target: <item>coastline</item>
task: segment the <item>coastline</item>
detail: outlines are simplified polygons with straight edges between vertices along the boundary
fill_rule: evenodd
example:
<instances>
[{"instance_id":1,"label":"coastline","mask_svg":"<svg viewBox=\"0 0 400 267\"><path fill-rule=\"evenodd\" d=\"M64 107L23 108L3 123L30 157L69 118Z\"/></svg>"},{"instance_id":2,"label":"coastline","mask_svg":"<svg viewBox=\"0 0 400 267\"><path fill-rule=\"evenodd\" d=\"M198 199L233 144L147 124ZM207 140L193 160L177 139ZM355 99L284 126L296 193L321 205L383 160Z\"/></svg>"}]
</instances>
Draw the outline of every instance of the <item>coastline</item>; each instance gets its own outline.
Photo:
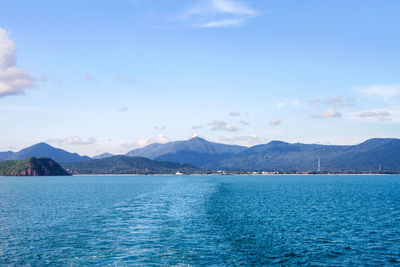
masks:
<instances>
[{"instance_id":1,"label":"coastline","mask_svg":"<svg viewBox=\"0 0 400 267\"><path fill-rule=\"evenodd\" d=\"M311 174L301 174L303 173L295 174L291 174L287 173L289 174L185 174L181 175L169 174L75 174L70 176L178 176L176 177L183 176L317 176L315 175L322 176L331 176L335 175L340 176L338 175L345 176L351 176L355 175L362 176L374 176L378 175L382 176L391 175L399 175L400 177L400 173L387 174L385 173L333 173Z\"/></svg>"}]
</instances>

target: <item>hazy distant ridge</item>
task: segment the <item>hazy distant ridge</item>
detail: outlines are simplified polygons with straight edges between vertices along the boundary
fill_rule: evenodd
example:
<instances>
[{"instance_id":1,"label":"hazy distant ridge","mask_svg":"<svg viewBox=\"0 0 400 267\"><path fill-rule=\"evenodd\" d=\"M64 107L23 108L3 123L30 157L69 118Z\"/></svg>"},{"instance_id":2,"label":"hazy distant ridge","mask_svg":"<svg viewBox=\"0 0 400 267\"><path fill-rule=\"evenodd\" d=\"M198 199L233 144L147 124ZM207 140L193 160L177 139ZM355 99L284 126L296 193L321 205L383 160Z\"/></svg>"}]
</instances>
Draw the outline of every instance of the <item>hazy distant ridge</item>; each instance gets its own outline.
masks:
<instances>
[{"instance_id":1,"label":"hazy distant ridge","mask_svg":"<svg viewBox=\"0 0 400 267\"><path fill-rule=\"evenodd\" d=\"M370 139L358 145L332 145L304 144L298 143L292 144L280 141L273 141L267 144L258 145L248 148L240 146L234 146L209 142L200 138L194 138L186 141L181 141L164 144L154 144L128 152L127 155L131 155L147 157L162 161L168 161L191 164L201 168L215 170L219 169L230 170L244 170L248 171L263 170L278 170L287 171L291 170L302 171L317 170L318 166L318 157L320 158L321 166L321 170L342 171L378 171L380 167L383 170L400 170L400 139L388 138L378 138Z\"/></svg>"},{"instance_id":2,"label":"hazy distant ridge","mask_svg":"<svg viewBox=\"0 0 400 267\"><path fill-rule=\"evenodd\" d=\"M318 157L320 158L321 166L321 170L342 171L378 171L379 169L386 170L400 170L400 139L388 139L371 139L357 145L345 146L328 145L306 144L291 144L283 142L271 142L267 144L255 146L245 150L231 157L226 158L220 161L211 163L201 167L213 169L229 169L252 170L280 170L284 171L293 170L300 171L317 170L318 166Z\"/></svg>"},{"instance_id":3,"label":"hazy distant ridge","mask_svg":"<svg viewBox=\"0 0 400 267\"><path fill-rule=\"evenodd\" d=\"M9 160L23 160L29 157L34 157L38 158L43 157L47 157L52 159L57 162L77 162L84 161L90 159L88 156L81 156L76 153L71 153L59 148L55 148L47 144L42 142L16 152L6 151L8 152L0 152L0 161Z\"/></svg>"},{"instance_id":4,"label":"hazy distant ridge","mask_svg":"<svg viewBox=\"0 0 400 267\"><path fill-rule=\"evenodd\" d=\"M183 164L189 164L198 168L213 170L233 170L256 171L264 170L273 171L317 171L318 165L318 158L320 158L321 170L334 171L400 171L400 139L390 138L374 138L357 145L332 145L304 144L298 143L292 144L280 141L276 141L247 148L247 147L210 142L204 139L196 137L185 141L177 141L164 144L152 144L145 147L129 151L126 155L130 157L139 157L146 158L160 162L173 162ZM0 161L9 160L18 160L30 157L49 157L60 163L87 161L91 158L56 148L44 143L40 143L17 152L0 152ZM114 157L110 153L105 153L93 158L106 160Z\"/></svg>"}]
</instances>

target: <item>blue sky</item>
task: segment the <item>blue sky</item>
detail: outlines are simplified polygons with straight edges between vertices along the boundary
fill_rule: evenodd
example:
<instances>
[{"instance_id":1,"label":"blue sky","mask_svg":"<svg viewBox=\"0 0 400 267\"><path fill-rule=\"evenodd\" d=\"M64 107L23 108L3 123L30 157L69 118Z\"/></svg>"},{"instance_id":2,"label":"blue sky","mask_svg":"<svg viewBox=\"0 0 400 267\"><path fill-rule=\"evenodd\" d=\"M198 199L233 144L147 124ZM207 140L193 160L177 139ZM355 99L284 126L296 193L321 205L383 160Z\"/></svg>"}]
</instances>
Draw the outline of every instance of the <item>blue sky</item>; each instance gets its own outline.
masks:
<instances>
[{"instance_id":1,"label":"blue sky","mask_svg":"<svg viewBox=\"0 0 400 267\"><path fill-rule=\"evenodd\" d=\"M103 152L120 153L151 143L186 139L197 135L212 141L250 146L275 140L294 142L333 144L354 144L373 137L400 137L400 30L400 1L340 1L273 1L201 0L175 1L129 0L103 1L13 1L0 1L0 121L1 127L0 150L17 150L41 141L81 154L95 155Z\"/></svg>"}]
</instances>

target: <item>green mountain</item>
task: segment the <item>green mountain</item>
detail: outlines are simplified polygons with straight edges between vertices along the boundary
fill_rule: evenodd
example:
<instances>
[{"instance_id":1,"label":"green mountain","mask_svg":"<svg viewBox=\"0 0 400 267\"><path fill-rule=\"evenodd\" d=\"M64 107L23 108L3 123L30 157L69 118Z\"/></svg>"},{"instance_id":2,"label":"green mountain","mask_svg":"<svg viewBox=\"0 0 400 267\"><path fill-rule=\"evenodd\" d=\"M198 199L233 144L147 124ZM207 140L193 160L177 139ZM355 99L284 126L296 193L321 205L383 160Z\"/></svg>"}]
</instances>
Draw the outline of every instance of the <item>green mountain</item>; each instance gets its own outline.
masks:
<instances>
[{"instance_id":1,"label":"green mountain","mask_svg":"<svg viewBox=\"0 0 400 267\"><path fill-rule=\"evenodd\" d=\"M16 161L6 161L0 162L0 175L3 176L65 176L69 175L67 171L62 168L58 163L49 158L39 158L31 157L24 160Z\"/></svg>"},{"instance_id":2,"label":"green mountain","mask_svg":"<svg viewBox=\"0 0 400 267\"><path fill-rule=\"evenodd\" d=\"M103 154L96 155L91 158L93 159L102 159L114 156L113 154L109 153L101 153Z\"/></svg>"},{"instance_id":3,"label":"green mountain","mask_svg":"<svg viewBox=\"0 0 400 267\"><path fill-rule=\"evenodd\" d=\"M8 152L0 152L0 161L9 160L21 160L25 159L29 157L47 157L52 159L58 162L77 162L84 161L90 159L89 157L85 156L81 156L76 153L71 153L62 149L56 148L42 142L16 152L6 151Z\"/></svg>"},{"instance_id":4,"label":"green mountain","mask_svg":"<svg viewBox=\"0 0 400 267\"><path fill-rule=\"evenodd\" d=\"M55 148L44 143L40 143L17 152L0 152L0 160L17 160L33 156L38 157L50 157L64 166L81 173L173 173L185 169L189 173L197 172L201 169L213 170L268 171L317 171L319 157L322 171L342 171L346 172L357 171L400 171L400 139L390 138L375 138L356 145L329 145L290 143L275 141L265 144L248 147L238 146L215 143L197 137L184 141L178 141L165 144L152 144L142 148L130 151L125 155L132 157L132 162L128 157L120 156L113 156L107 153L97 156L99 160L107 160L96 162L87 157Z\"/></svg>"},{"instance_id":5,"label":"green mountain","mask_svg":"<svg viewBox=\"0 0 400 267\"><path fill-rule=\"evenodd\" d=\"M400 139L390 138L374 138L357 145L326 145L297 143L293 144L280 141L273 141L269 143L250 147L234 146L209 142L201 138L196 137L185 141L180 141L163 144L152 144L140 149L133 150L125 154L147 157L159 161L166 161L189 164L203 169L214 170L233 170L256 171L264 170L275 171L318 171L318 157L321 163L321 170L332 171L379 171L400 171Z\"/></svg>"},{"instance_id":6,"label":"green mountain","mask_svg":"<svg viewBox=\"0 0 400 267\"><path fill-rule=\"evenodd\" d=\"M261 170L284 171L316 171L318 167L318 158L320 158L321 170L332 171L380 171L400 171L400 139L388 138L374 138L357 145L342 146L309 144L292 144L278 141L274 141L264 145L258 145L247 149L230 157L207 164L202 168L215 169L256 171Z\"/></svg>"},{"instance_id":7,"label":"green mountain","mask_svg":"<svg viewBox=\"0 0 400 267\"><path fill-rule=\"evenodd\" d=\"M134 157L144 157L159 161L167 161L185 163L200 167L212 162L218 161L225 158L232 156L246 149L246 147L234 145L230 145L218 143L210 142L204 139L197 137L196 137L183 141L177 141L164 144L155 143L142 148L129 151L126 155Z\"/></svg>"},{"instance_id":8,"label":"green mountain","mask_svg":"<svg viewBox=\"0 0 400 267\"><path fill-rule=\"evenodd\" d=\"M188 164L182 164L170 162L160 162L141 157L131 157L119 155L101 159L95 159L82 162L70 163L62 163L62 166L73 173L82 174L174 174L178 171L186 174L201 173L205 171Z\"/></svg>"}]
</instances>

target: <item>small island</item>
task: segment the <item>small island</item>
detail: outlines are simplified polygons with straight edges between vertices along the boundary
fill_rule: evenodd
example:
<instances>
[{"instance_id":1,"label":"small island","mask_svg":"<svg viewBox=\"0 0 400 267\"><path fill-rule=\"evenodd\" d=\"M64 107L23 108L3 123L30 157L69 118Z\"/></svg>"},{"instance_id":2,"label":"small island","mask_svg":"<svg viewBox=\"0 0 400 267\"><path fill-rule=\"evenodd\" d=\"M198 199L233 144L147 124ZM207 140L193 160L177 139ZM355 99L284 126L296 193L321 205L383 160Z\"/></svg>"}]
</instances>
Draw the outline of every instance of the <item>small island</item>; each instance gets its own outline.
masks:
<instances>
[{"instance_id":1,"label":"small island","mask_svg":"<svg viewBox=\"0 0 400 267\"><path fill-rule=\"evenodd\" d=\"M0 176L66 176L71 175L57 163L49 158L42 158L30 157L23 160L11 160L0 162Z\"/></svg>"}]
</instances>

